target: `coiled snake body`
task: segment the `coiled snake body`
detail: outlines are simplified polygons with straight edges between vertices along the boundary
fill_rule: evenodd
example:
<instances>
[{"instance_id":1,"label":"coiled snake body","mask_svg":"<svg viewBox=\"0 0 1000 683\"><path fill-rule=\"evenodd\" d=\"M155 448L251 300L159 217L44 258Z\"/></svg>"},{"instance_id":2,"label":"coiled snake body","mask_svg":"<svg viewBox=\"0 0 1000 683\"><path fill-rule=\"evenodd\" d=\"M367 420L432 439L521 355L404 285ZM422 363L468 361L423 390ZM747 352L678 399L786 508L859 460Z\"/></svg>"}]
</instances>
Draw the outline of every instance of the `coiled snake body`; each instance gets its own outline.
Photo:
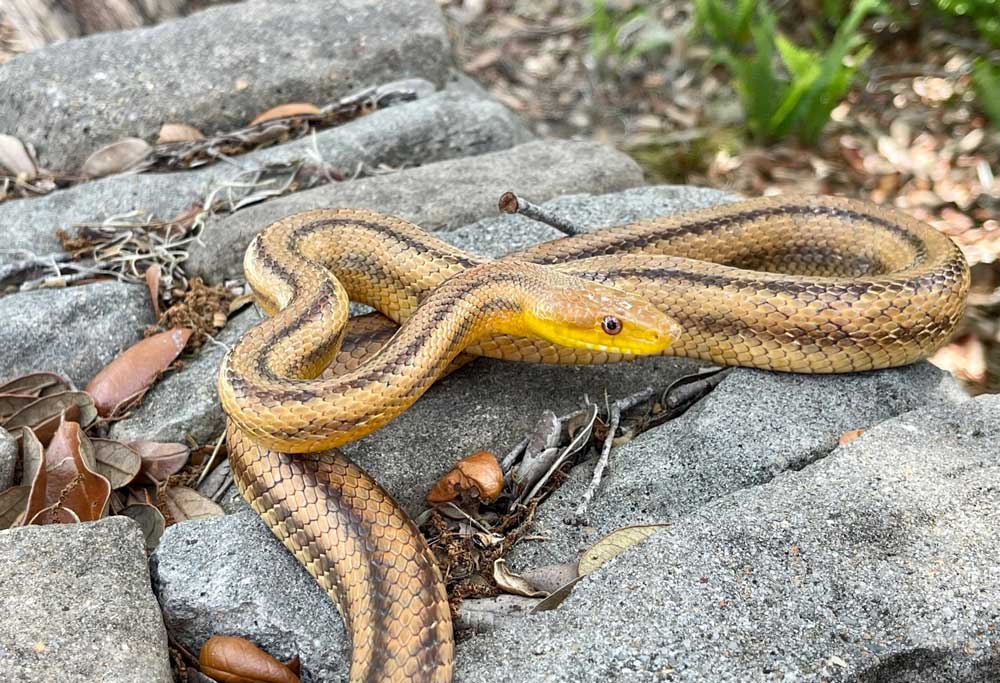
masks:
<instances>
[{"instance_id":1,"label":"coiled snake body","mask_svg":"<svg viewBox=\"0 0 1000 683\"><path fill-rule=\"evenodd\" d=\"M338 604L352 639L351 681L447 681L452 677L453 645L447 597L435 562L418 530L384 490L333 448L370 432L402 412L437 379L470 354L543 363L604 363L655 353L699 358L720 364L812 373L849 372L902 365L924 358L945 343L964 311L969 275L965 260L951 240L921 222L853 200L824 197L786 197L750 200L676 216L649 220L541 244L492 263L454 248L399 219L362 210L316 210L281 219L258 235L247 250L244 267L261 307L273 316L245 334L223 361L217 388L228 419L227 435L234 478L250 504ZM367 317L347 322L347 299L371 305L400 329Z\"/></svg>"}]
</instances>

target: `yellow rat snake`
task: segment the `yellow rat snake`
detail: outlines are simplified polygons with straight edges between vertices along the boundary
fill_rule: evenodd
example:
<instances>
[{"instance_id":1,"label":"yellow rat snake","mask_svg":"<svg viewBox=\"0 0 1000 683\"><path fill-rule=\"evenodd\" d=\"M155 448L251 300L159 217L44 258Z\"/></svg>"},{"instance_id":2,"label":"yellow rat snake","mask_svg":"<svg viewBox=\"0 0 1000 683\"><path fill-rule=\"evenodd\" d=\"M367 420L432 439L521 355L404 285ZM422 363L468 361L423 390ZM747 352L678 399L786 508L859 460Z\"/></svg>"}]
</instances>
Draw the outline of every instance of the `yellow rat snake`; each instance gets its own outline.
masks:
<instances>
[{"instance_id":1,"label":"yellow rat snake","mask_svg":"<svg viewBox=\"0 0 1000 683\"><path fill-rule=\"evenodd\" d=\"M247 278L268 318L241 338L222 363L217 387L228 419L228 446L235 479L247 501L337 603L352 640L351 681L450 681L454 654L449 604L435 560L416 527L381 487L333 448L371 432L401 413L441 376L471 355L545 363L606 363L647 354L686 356L716 363L804 373L850 372L903 365L926 357L946 342L964 311L969 275L963 255L948 238L917 220L860 202L831 197L785 197L748 200L676 216L657 218L540 244L494 262L455 249L404 220L365 210L314 210L282 219L262 231L250 244L243 261ZM370 305L386 318L348 318L348 299Z\"/></svg>"}]
</instances>

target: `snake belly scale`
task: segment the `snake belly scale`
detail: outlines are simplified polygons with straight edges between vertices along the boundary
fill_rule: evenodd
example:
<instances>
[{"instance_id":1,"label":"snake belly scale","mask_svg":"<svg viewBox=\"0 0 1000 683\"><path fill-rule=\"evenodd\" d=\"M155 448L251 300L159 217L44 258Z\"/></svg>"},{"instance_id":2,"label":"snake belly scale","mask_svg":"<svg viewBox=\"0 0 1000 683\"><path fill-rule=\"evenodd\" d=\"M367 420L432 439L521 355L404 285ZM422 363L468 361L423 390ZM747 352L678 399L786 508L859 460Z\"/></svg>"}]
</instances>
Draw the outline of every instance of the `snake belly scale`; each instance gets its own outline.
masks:
<instances>
[{"instance_id":1,"label":"snake belly scale","mask_svg":"<svg viewBox=\"0 0 1000 683\"><path fill-rule=\"evenodd\" d=\"M948 238L921 222L858 201L826 197L780 197L749 200L675 216L647 220L541 244L493 262L460 251L402 220L374 212L342 209L309 211L282 219L260 232L247 250L244 267L259 304L271 317L243 336L223 361L218 381L234 478L250 504L338 605L352 640L351 681L449 681L454 655L449 605L434 558L414 524L378 484L334 449L383 425L408 407L441 376L474 355L529 362L599 364L659 353L779 371L824 373L858 371L903 365L926 357L946 342L964 312L970 272L962 254ZM371 305L385 317L348 320L348 299Z\"/></svg>"}]
</instances>

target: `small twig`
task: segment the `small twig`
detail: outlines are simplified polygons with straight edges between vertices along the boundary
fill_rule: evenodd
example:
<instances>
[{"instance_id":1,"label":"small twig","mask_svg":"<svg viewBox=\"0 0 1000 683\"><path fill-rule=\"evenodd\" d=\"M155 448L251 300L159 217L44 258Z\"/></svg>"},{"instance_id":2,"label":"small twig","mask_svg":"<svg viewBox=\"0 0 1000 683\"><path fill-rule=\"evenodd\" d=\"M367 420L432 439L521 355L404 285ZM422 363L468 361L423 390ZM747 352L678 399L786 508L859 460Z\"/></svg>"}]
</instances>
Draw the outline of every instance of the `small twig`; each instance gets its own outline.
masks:
<instances>
[{"instance_id":1,"label":"small twig","mask_svg":"<svg viewBox=\"0 0 1000 683\"><path fill-rule=\"evenodd\" d=\"M600 456L595 468L592 481L582 498L581 502L575 512L577 519L584 519L590 502L595 494L601 482L608 463L612 446L621 418L621 413L651 398L656 395L656 390L652 387L647 387L635 394L618 400L611 404L609 411L609 425Z\"/></svg>"},{"instance_id":2,"label":"small twig","mask_svg":"<svg viewBox=\"0 0 1000 683\"><path fill-rule=\"evenodd\" d=\"M232 475L228 475L224 480L218 491L212 496L212 502L219 502L223 496L228 490L234 481Z\"/></svg>"},{"instance_id":3,"label":"small twig","mask_svg":"<svg viewBox=\"0 0 1000 683\"><path fill-rule=\"evenodd\" d=\"M524 453L526 447L531 437L530 433L522 439L501 461L501 468L505 476L508 475L520 456ZM556 418L560 426L564 425L569 421L579 416L589 412L589 408L581 408ZM589 398L585 396L584 403L589 406L590 405Z\"/></svg>"},{"instance_id":4,"label":"small twig","mask_svg":"<svg viewBox=\"0 0 1000 683\"><path fill-rule=\"evenodd\" d=\"M501 212L509 214L520 214L534 220L550 226L569 236L574 236L585 231L569 221L525 200L514 193L509 191L500 196L499 207Z\"/></svg>"},{"instance_id":5,"label":"small twig","mask_svg":"<svg viewBox=\"0 0 1000 683\"><path fill-rule=\"evenodd\" d=\"M509 473L514 464L525 449L530 439L530 435L523 438L503 459L501 462L501 468L505 475Z\"/></svg>"},{"instance_id":6,"label":"small twig","mask_svg":"<svg viewBox=\"0 0 1000 683\"><path fill-rule=\"evenodd\" d=\"M211 469L225 439L226 434L224 430L218 438L211 454L204 466L193 488L199 487Z\"/></svg>"},{"instance_id":7,"label":"small twig","mask_svg":"<svg viewBox=\"0 0 1000 683\"><path fill-rule=\"evenodd\" d=\"M479 528L483 532L490 535L496 534L489 528L483 525L482 523L471 516L466 512L452 502L448 501L447 505L467 519L474 526Z\"/></svg>"},{"instance_id":8,"label":"small twig","mask_svg":"<svg viewBox=\"0 0 1000 683\"><path fill-rule=\"evenodd\" d=\"M544 476L539 479L530 492L525 495L520 496L515 503L510 507L512 509L523 501L531 500L542 488L548 481L554 472L558 470L568 457L578 452L582 445L580 442L584 439L589 439L592 430L584 428L580 430L567 446L563 450L550 467ZM598 409L596 404L590 404L590 415L589 422L592 425L597 416ZM577 410L577 415L581 412Z\"/></svg>"}]
</instances>

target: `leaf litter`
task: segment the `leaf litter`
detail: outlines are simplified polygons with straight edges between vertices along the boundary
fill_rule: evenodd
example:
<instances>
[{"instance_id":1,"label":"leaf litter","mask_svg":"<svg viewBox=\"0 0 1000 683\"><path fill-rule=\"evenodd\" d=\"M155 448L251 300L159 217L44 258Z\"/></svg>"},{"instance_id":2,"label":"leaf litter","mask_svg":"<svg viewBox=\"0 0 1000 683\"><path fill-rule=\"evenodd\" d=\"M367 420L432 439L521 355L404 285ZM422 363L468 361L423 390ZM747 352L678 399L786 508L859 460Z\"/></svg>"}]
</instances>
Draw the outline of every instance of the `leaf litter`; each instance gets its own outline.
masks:
<instances>
[{"instance_id":1,"label":"leaf litter","mask_svg":"<svg viewBox=\"0 0 1000 683\"><path fill-rule=\"evenodd\" d=\"M726 375L725 369L707 368L680 379L662 389L650 387L601 406L584 396L580 408L560 417L546 410L533 428L502 460L503 488L495 500L489 503L477 495L454 495L423 513L417 520L443 572L455 619L463 619L463 614L477 623L457 624L458 629L482 629L528 610L553 609L569 592L578 578L664 525L628 528L599 541L581 559L580 567L547 567L518 574L509 569L503 557L519 542L544 539L530 535L536 507L566 480L570 469L595 453L606 465L615 448L651 428L683 413L717 386ZM600 477L596 477L581 499L582 509L599 491ZM503 593L535 598L532 604L517 600L491 601ZM467 608L461 604L468 598L478 599ZM454 484L451 472L436 484L446 480Z\"/></svg>"}]
</instances>

